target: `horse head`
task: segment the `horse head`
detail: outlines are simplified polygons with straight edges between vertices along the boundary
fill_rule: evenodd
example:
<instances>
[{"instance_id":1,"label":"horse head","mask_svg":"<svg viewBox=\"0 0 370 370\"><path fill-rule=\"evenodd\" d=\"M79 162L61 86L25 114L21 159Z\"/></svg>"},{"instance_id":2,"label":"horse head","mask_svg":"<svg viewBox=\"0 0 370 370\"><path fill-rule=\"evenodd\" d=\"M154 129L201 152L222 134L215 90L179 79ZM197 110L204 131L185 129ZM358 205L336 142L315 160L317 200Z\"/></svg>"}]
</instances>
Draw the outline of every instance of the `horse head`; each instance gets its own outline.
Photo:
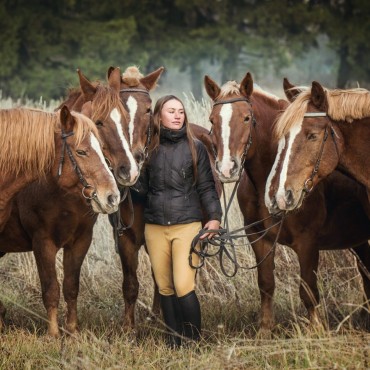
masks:
<instances>
[{"instance_id":1,"label":"horse head","mask_svg":"<svg viewBox=\"0 0 370 370\"><path fill-rule=\"evenodd\" d=\"M248 72L239 85L236 81L228 81L221 87L207 75L204 79L205 89L213 102L213 106L209 118L212 125L212 137L215 155L215 166L216 172L222 182L233 182L238 180L245 159L251 142L250 129L251 131L251 125L254 121L253 113L250 101L250 97L253 91L253 80L251 74Z\"/></svg>"},{"instance_id":2,"label":"horse head","mask_svg":"<svg viewBox=\"0 0 370 370\"><path fill-rule=\"evenodd\" d=\"M83 100L83 104L80 110L94 121L98 129L103 145L103 153L113 172L117 182L123 186L128 186L132 185L136 182L139 175L139 168L132 154L129 136L128 114L121 101L119 95L121 79L120 68L113 68L108 75L108 85L106 86L99 83L92 83L84 76L79 69L78 72Z\"/></svg>"},{"instance_id":3,"label":"horse head","mask_svg":"<svg viewBox=\"0 0 370 370\"><path fill-rule=\"evenodd\" d=\"M145 76L141 74L137 67L133 66L127 68L120 78L120 94L121 100L128 112L129 118L129 142L134 157L139 169L140 170L146 158L153 134L152 105L152 101L150 95L150 91L154 89L164 69L165 68L161 67ZM112 72L108 71L108 75Z\"/></svg>"},{"instance_id":4,"label":"horse head","mask_svg":"<svg viewBox=\"0 0 370 370\"><path fill-rule=\"evenodd\" d=\"M333 171L338 163L342 140L338 140L337 131L334 131L333 122L327 112L328 106L326 91L319 83L314 81L310 89L305 89L300 92L293 87L289 87L290 92L297 91L298 95L293 93L293 101L279 118L275 127L275 135L279 141L277 154L268 181L269 186L266 186L265 203L270 212L273 213L279 210L289 211L300 207L306 194L310 192L319 181Z\"/></svg>"},{"instance_id":5,"label":"horse head","mask_svg":"<svg viewBox=\"0 0 370 370\"><path fill-rule=\"evenodd\" d=\"M96 128L93 122L88 118L82 114L75 112L70 112L67 106L63 106L59 112L59 129L55 131L56 154L52 171L58 175L58 185L70 192L82 192L82 196L90 202L93 210L97 213L111 213L117 211L119 204L120 194L113 176L107 165L101 149L99 136Z\"/></svg>"}]
</instances>

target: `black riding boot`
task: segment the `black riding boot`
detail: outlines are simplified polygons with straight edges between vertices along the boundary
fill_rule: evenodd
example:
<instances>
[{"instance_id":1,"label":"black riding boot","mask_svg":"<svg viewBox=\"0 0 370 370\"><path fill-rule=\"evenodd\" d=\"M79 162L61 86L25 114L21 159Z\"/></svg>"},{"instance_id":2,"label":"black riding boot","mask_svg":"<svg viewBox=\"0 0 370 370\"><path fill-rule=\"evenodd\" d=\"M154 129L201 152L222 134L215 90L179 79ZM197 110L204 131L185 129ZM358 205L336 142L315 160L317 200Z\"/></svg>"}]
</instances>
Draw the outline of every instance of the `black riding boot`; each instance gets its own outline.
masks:
<instances>
[{"instance_id":1,"label":"black riding boot","mask_svg":"<svg viewBox=\"0 0 370 370\"><path fill-rule=\"evenodd\" d=\"M175 348L181 346L182 322L181 312L178 301L177 297L174 295L168 296L160 295L160 300L163 317L165 323L168 329L167 342L171 348Z\"/></svg>"},{"instance_id":2,"label":"black riding boot","mask_svg":"<svg viewBox=\"0 0 370 370\"><path fill-rule=\"evenodd\" d=\"M183 321L184 336L192 340L197 341L200 339L201 329L201 314L200 305L197 297L195 291L192 291L184 296L177 298L180 305Z\"/></svg>"}]
</instances>

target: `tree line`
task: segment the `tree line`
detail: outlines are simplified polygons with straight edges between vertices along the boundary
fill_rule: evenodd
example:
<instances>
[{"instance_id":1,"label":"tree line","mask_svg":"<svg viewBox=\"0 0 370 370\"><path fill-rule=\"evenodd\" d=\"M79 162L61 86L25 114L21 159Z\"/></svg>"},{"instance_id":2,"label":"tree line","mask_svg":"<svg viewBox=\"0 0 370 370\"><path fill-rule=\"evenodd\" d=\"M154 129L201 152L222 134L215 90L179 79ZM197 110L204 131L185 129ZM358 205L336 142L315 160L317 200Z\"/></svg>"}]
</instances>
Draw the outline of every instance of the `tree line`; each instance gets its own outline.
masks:
<instances>
[{"instance_id":1,"label":"tree line","mask_svg":"<svg viewBox=\"0 0 370 370\"><path fill-rule=\"evenodd\" d=\"M228 79L228 71L250 63L251 57L259 66L272 65L277 69L289 65L293 59L316 47L320 35L328 36L330 47L337 53L337 76L336 87L354 86L357 82L366 88L370 81L370 44L367 39L370 32L370 2L366 0L217 0L213 1L205 0L113 0L107 1L87 0L0 0L0 88L6 96L18 97L22 94L32 98L58 98L63 95L67 86L75 85L77 80L75 71L77 67L87 72L89 77L103 79L102 73L111 65L124 67L133 64L139 65L144 73L162 65L188 71L191 79L194 95L199 97L202 77L200 67L202 62L217 63L221 67L223 81Z\"/></svg>"}]
</instances>

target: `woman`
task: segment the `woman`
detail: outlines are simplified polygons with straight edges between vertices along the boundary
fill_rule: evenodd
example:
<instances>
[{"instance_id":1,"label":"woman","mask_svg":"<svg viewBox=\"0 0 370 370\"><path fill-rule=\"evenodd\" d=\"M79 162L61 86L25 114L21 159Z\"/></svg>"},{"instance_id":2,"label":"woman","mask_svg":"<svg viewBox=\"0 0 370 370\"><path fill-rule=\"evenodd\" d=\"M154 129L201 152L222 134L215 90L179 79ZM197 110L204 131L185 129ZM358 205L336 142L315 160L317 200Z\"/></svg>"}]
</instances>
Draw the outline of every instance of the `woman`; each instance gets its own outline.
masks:
<instances>
[{"instance_id":1,"label":"woman","mask_svg":"<svg viewBox=\"0 0 370 370\"><path fill-rule=\"evenodd\" d=\"M219 230L222 213L220 202L217 194L206 148L199 140L193 138L182 102L176 96L168 95L159 99L156 104L153 116L155 130L149 159L137 186L141 193L147 195L144 217L145 221L145 239L155 279L158 286L161 300L161 307L165 323L172 333L168 337L170 346L178 346L182 335L193 340L199 340L201 329L201 316L199 302L195 292L195 280L196 270L190 267L188 260L191 243L202 227L203 209L208 220L204 228L211 230ZM202 238L213 237L215 233L205 233Z\"/></svg>"}]
</instances>

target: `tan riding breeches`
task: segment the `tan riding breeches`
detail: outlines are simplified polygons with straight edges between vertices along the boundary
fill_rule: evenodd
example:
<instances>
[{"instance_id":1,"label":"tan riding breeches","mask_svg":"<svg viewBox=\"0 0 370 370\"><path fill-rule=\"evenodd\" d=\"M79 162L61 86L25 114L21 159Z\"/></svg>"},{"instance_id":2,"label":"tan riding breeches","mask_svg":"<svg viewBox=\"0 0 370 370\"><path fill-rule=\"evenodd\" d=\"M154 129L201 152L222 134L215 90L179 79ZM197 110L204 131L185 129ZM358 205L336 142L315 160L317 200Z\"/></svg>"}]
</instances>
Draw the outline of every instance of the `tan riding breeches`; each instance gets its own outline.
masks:
<instances>
[{"instance_id":1,"label":"tan riding breeches","mask_svg":"<svg viewBox=\"0 0 370 370\"><path fill-rule=\"evenodd\" d=\"M160 294L165 295L171 295L176 294L179 298L194 290L196 270L190 267L189 262L189 253L192 240L198 233L202 227L201 222L195 222L187 224L167 225L145 224L145 239L150 259L156 282L158 286ZM193 253L193 263L196 267L198 263L198 257Z\"/></svg>"}]
</instances>

